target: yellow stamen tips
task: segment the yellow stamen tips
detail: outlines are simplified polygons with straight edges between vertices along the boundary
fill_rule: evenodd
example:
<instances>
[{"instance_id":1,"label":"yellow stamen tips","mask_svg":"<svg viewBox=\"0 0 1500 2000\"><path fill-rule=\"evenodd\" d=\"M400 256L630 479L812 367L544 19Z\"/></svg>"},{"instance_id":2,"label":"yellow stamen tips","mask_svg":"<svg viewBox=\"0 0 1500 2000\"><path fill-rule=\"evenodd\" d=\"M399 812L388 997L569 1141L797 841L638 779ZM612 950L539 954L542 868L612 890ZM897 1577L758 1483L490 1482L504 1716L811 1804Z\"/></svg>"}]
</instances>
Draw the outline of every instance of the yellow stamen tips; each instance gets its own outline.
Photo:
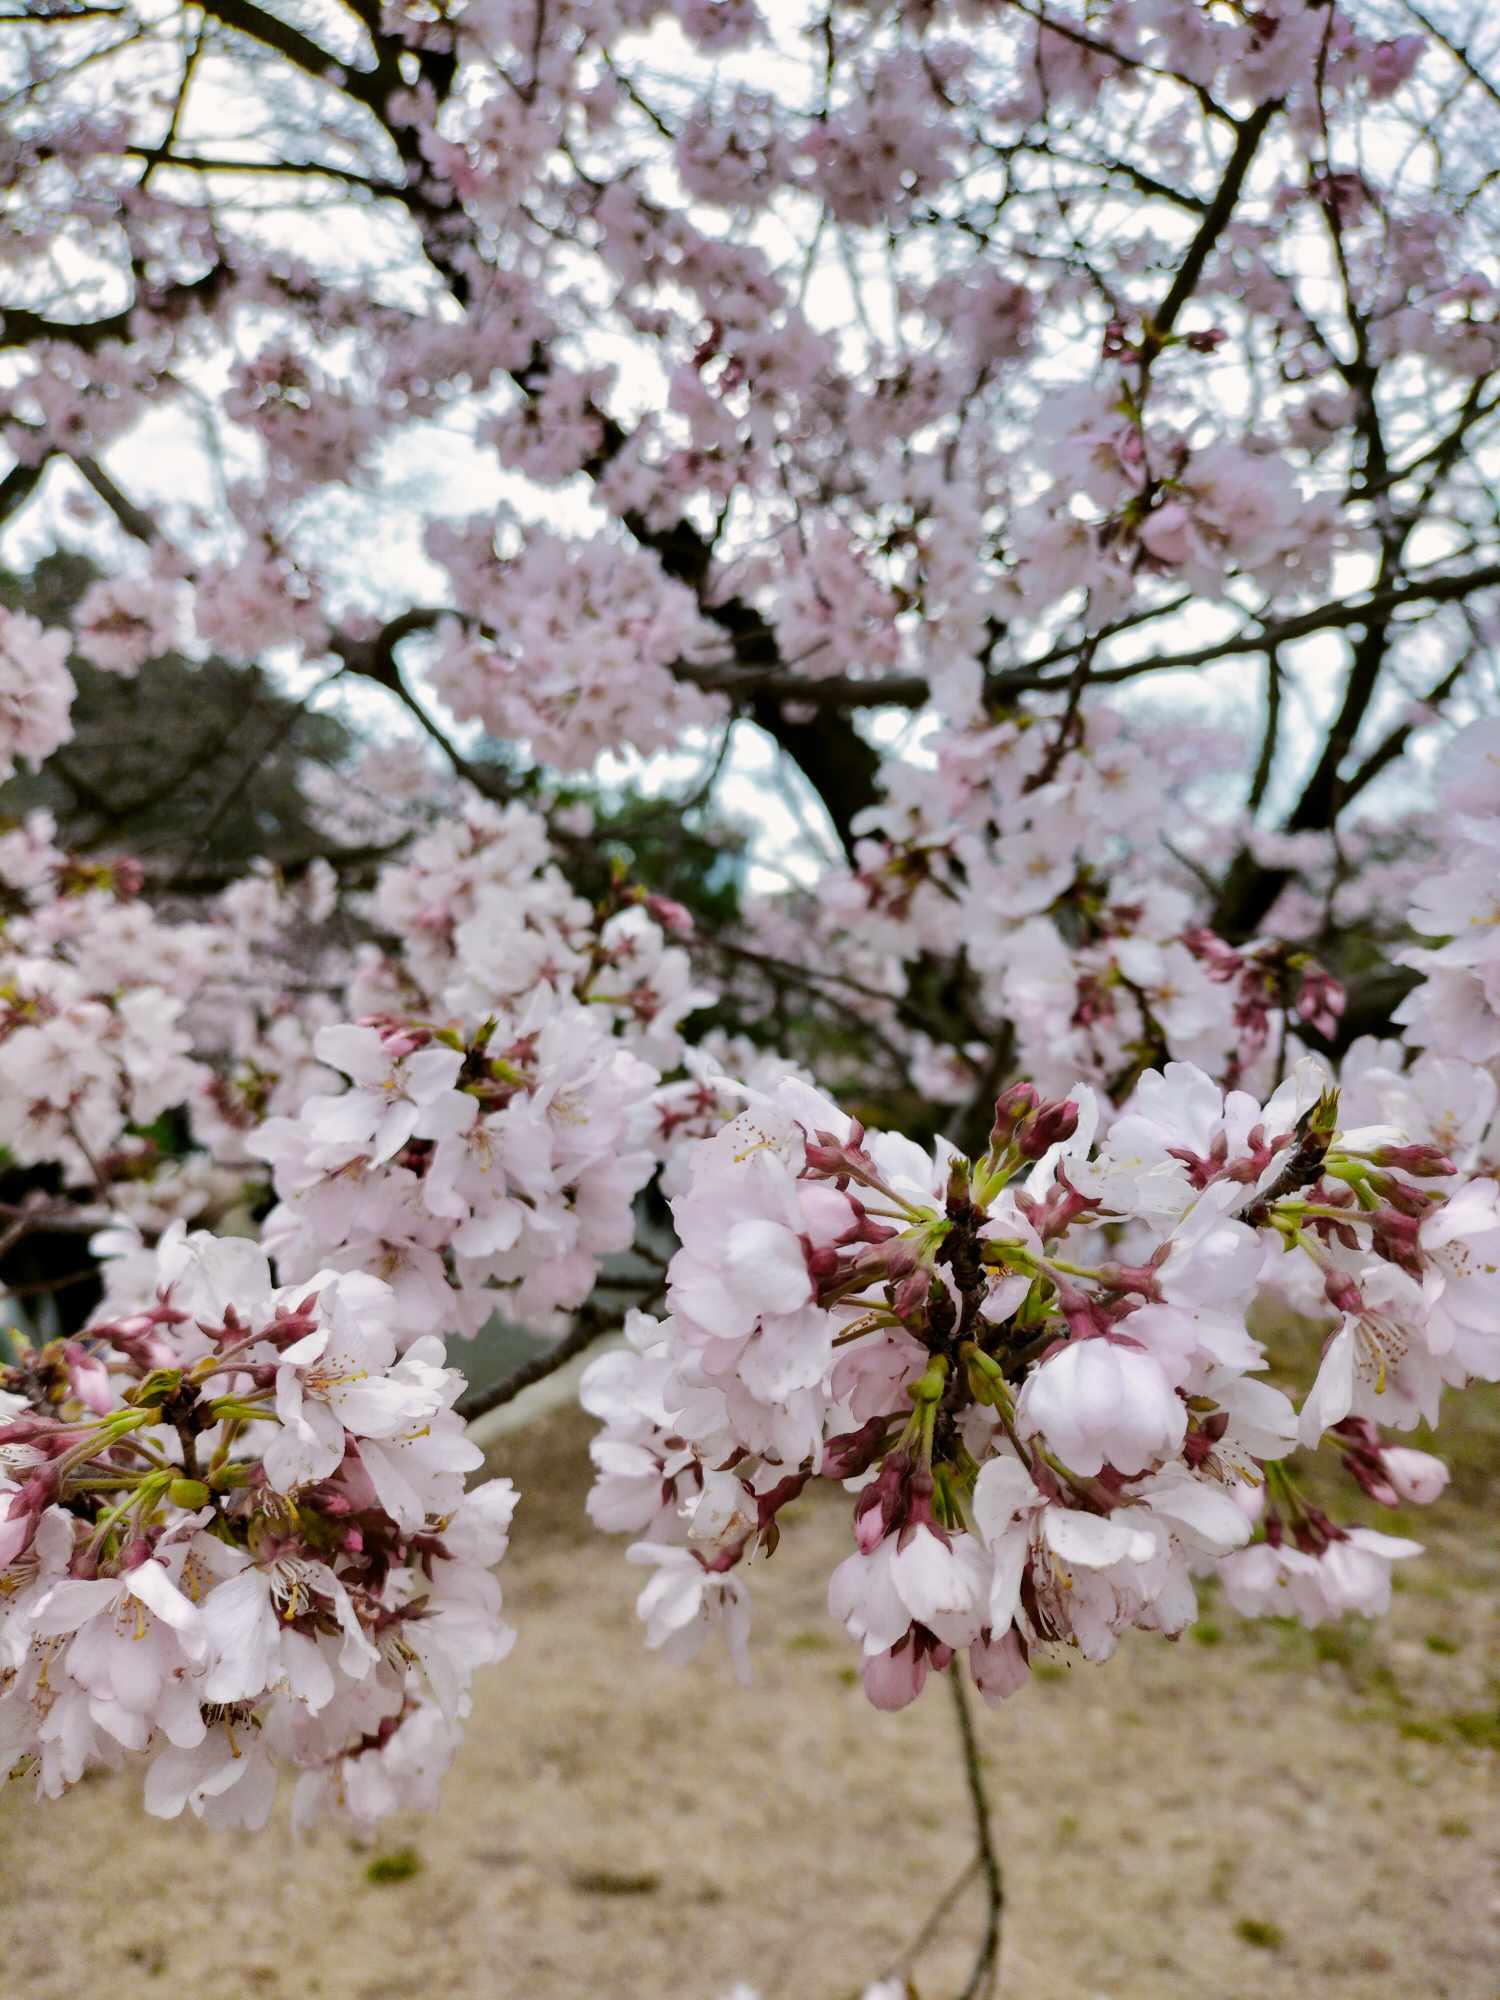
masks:
<instances>
[{"instance_id":1,"label":"yellow stamen tips","mask_svg":"<svg viewBox=\"0 0 1500 2000\"><path fill-rule=\"evenodd\" d=\"M236 1741L232 1726L226 1719L224 1726L230 1744L231 1754L234 1759L239 1759L242 1753Z\"/></svg>"}]
</instances>

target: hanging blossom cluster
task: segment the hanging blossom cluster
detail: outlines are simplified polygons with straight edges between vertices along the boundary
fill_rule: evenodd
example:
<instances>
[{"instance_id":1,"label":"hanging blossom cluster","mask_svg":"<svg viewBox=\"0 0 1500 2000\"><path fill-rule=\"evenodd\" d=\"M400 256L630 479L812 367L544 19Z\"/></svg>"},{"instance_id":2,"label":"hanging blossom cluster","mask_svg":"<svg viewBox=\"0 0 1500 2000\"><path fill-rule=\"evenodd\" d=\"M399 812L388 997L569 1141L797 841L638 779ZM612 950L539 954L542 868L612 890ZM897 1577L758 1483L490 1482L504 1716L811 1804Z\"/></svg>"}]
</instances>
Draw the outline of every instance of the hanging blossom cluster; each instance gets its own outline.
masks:
<instances>
[{"instance_id":1,"label":"hanging blossom cluster","mask_svg":"<svg viewBox=\"0 0 1500 2000\"><path fill-rule=\"evenodd\" d=\"M538 759L562 769L583 769L624 740L645 751L674 746L687 729L723 718L725 703L673 675L674 665L721 652L690 591L664 574L656 559L601 536L585 541L531 533L518 553L502 561L494 555L495 522L490 518L463 530L433 530L431 553L444 567L465 620L450 619L431 669L433 685L458 718L480 722L495 737L527 741ZM536 418L552 451L563 436L544 408ZM576 472L585 452L565 470Z\"/></svg>"},{"instance_id":2,"label":"hanging blossom cluster","mask_svg":"<svg viewBox=\"0 0 1500 2000\"><path fill-rule=\"evenodd\" d=\"M168 1818L190 1810L213 1826L260 1827L271 1813L279 1770L295 1772L298 1821L332 1809L365 1826L399 1805L429 1805L456 1746L474 1669L504 1657L512 1641L492 1568L504 1552L516 1493L504 1479L464 1490L481 1457L451 1406L462 1384L431 1335L397 1350L391 1289L366 1272L320 1272L306 1285L274 1287L265 1254L251 1242L183 1234L177 1224L156 1253L154 1289L134 1312L94 1322L78 1340L24 1349L0 1377L0 1736L8 1766L34 1769L39 1794L56 1797L91 1770L143 1764L146 1810Z\"/></svg>"},{"instance_id":3,"label":"hanging blossom cluster","mask_svg":"<svg viewBox=\"0 0 1500 2000\"><path fill-rule=\"evenodd\" d=\"M977 1160L863 1128L804 1085L786 1082L695 1149L690 1187L673 1204L680 1246L668 1273L669 1319L634 1318L627 1348L593 1363L582 1385L584 1406L603 1420L590 1511L598 1526L638 1534L629 1556L654 1571L638 1604L650 1644L687 1656L717 1624L746 1672L746 1559L776 1549L779 1511L816 1479L853 1486L853 1549L829 1580L829 1607L859 1645L865 1690L877 1707L903 1707L961 1650L987 1699L1015 1693L1039 1652L1060 1647L1103 1660L1131 1626L1176 1635L1195 1617L1194 1573L1217 1569L1231 1602L1248 1612L1293 1610L1308 1622L1388 1604L1391 1566L1419 1545L1365 1528L1339 1526L1302 1497L1281 1461L1329 1434L1365 1490L1385 1500L1435 1498L1444 1470L1425 1453L1382 1443L1378 1422L1406 1429L1434 1415L1443 1386L1500 1377L1500 1189L1486 1180L1446 1193L1453 1166L1434 1145L1405 1143L1387 1128L1340 1130L1337 1093L1309 1063L1263 1103L1182 1063L1142 1076L1128 1110L1101 1136L1092 1092L1046 1101L1024 1083L1000 1096L988 1148ZM1257 1298L1289 1262L1322 1293L1339 1322L1301 1413L1263 1375L1267 1356L1248 1326Z\"/></svg>"},{"instance_id":4,"label":"hanging blossom cluster","mask_svg":"<svg viewBox=\"0 0 1500 2000\"><path fill-rule=\"evenodd\" d=\"M539 986L572 996L643 1060L664 1071L677 1067L683 1054L683 1019L715 996L697 977L684 942L693 932L690 915L669 899L633 891L624 883L600 906L580 895L567 881L556 840L542 815L517 802L501 807L471 796L451 820L426 833L380 872L368 913L393 948L361 947L345 990L353 1012L416 1010L477 1017L497 1008L519 1011Z\"/></svg>"}]
</instances>

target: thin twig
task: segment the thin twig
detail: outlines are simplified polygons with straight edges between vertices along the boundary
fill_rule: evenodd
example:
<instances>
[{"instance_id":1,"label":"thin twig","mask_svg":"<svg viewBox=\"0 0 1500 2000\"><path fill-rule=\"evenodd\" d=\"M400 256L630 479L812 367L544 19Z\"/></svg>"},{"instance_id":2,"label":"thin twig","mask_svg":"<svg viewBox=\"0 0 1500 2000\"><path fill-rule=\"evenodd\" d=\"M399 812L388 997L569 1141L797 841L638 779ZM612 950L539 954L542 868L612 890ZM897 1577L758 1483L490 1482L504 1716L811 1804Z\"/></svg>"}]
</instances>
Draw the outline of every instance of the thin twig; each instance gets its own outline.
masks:
<instances>
[{"instance_id":1,"label":"thin twig","mask_svg":"<svg viewBox=\"0 0 1500 2000\"><path fill-rule=\"evenodd\" d=\"M973 1881L981 1866L980 1858L978 1854L972 1857L929 1914L912 1940L889 1964L881 1975L878 1983L882 1984L908 1972L927 1945L936 1934L942 1922Z\"/></svg>"},{"instance_id":2,"label":"thin twig","mask_svg":"<svg viewBox=\"0 0 1500 2000\"><path fill-rule=\"evenodd\" d=\"M1084 641L1068 681L1066 701L1054 741L1049 746L1043 762L1027 780L1023 788L1028 793L1042 789L1053 780L1065 755L1076 740L1076 729L1081 701L1092 669L1097 643L1097 638Z\"/></svg>"},{"instance_id":3,"label":"thin twig","mask_svg":"<svg viewBox=\"0 0 1500 2000\"><path fill-rule=\"evenodd\" d=\"M1001 1928L1004 1894L1000 1859L992 1838L991 1811L984 1781L970 1707L959 1662L955 1661L948 1674L961 1742L966 1782L975 1822L977 1861L986 1892L985 1928L974 1967L958 2000L980 2000L999 1991Z\"/></svg>"}]
</instances>

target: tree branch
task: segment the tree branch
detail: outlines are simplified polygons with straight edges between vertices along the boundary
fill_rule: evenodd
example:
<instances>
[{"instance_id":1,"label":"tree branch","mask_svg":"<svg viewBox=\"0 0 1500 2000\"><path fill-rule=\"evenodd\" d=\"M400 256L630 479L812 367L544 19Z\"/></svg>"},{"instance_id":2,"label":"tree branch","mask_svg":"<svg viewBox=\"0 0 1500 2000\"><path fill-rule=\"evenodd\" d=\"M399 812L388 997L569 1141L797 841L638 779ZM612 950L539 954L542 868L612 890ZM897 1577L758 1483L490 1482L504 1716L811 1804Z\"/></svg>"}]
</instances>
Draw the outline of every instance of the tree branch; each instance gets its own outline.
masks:
<instances>
[{"instance_id":1,"label":"tree branch","mask_svg":"<svg viewBox=\"0 0 1500 2000\"><path fill-rule=\"evenodd\" d=\"M1144 334L1143 370L1160 350L1173 329L1179 313L1193 295L1215 242L1230 218L1263 135L1280 106L1279 99L1260 105L1239 127L1236 142L1218 188L1184 256L1172 285Z\"/></svg>"},{"instance_id":2,"label":"tree branch","mask_svg":"<svg viewBox=\"0 0 1500 2000\"><path fill-rule=\"evenodd\" d=\"M40 481L51 455L50 451L35 464L16 463L0 482L0 524L4 523L27 504Z\"/></svg>"},{"instance_id":3,"label":"tree branch","mask_svg":"<svg viewBox=\"0 0 1500 2000\"><path fill-rule=\"evenodd\" d=\"M203 0L205 15L226 27L262 43L314 79L339 89L378 112L384 106L372 95L376 80L375 73L351 68L293 25L243 0Z\"/></svg>"},{"instance_id":4,"label":"tree branch","mask_svg":"<svg viewBox=\"0 0 1500 2000\"><path fill-rule=\"evenodd\" d=\"M511 1402L526 1389L548 1378L615 1327L616 1322L590 1304L584 1304L570 1330L558 1344L533 1358L485 1389L470 1389L455 1404L459 1416L471 1421Z\"/></svg>"},{"instance_id":5,"label":"tree branch","mask_svg":"<svg viewBox=\"0 0 1500 2000\"><path fill-rule=\"evenodd\" d=\"M1294 640L1371 621L1410 604L1448 602L1464 598L1480 590L1500 586L1500 562L1466 572L1416 580L1375 593L1359 602L1331 601L1275 623L1262 623L1257 631L1240 633L1209 645L1172 654L1158 654L1120 666L1095 670L1091 677L1094 684L1117 683L1149 673L1201 666L1232 657L1271 651ZM1066 692L1069 677L1039 674L1030 666L996 676L995 686L999 692L1040 691Z\"/></svg>"}]
</instances>

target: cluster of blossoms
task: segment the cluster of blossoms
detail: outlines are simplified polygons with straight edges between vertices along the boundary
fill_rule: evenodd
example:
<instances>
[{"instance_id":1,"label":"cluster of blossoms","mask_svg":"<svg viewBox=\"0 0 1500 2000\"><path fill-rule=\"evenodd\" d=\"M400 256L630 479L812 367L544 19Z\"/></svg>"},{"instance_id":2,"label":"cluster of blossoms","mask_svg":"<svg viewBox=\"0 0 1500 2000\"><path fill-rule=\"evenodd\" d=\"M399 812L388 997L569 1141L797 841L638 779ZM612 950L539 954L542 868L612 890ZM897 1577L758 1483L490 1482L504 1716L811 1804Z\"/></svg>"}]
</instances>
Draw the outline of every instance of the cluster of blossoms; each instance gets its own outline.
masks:
<instances>
[{"instance_id":1,"label":"cluster of blossoms","mask_svg":"<svg viewBox=\"0 0 1500 2000\"><path fill-rule=\"evenodd\" d=\"M1203 923L1200 889L1187 868L1163 872L1160 860L1165 788L1220 762L1224 746L1189 731L1173 745L1098 705L1072 721L1025 710L1002 722L933 732L930 765L897 765L886 773L887 798L861 815L851 868L820 882L814 932L802 949L807 960L826 950L869 981L899 982L923 954L949 950L955 927L964 938L970 1001L978 1020L995 1024L979 1045L979 1061L1004 1024L1014 1033L1020 1068L1042 1088L1060 1091L1079 1078L1121 1103L1144 1069L1176 1058L1254 1088L1268 1089L1291 1059L1335 1034L1344 1004L1342 990L1307 950L1277 935L1232 948ZM1183 824L1189 839L1222 838L1194 811ZM948 1096L959 1098L979 1064L954 1071ZM935 1077L922 1073L921 1086L943 1099Z\"/></svg>"},{"instance_id":2,"label":"cluster of blossoms","mask_svg":"<svg viewBox=\"0 0 1500 2000\"><path fill-rule=\"evenodd\" d=\"M49 817L41 813L0 837L0 906L6 910L0 965L0 1146L24 1166L55 1165L64 1187L99 1187L131 1146L129 1133L189 1097L207 1074L192 1057L192 1038L183 1019L186 1003L224 959L231 940L207 926L166 924L140 895L141 871L128 859L95 863L74 860L54 845Z\"/></svg>"},{"instance_id":3,"label":"cluster of blossoms","mask_svg":"<svg viewBox=\"0 0 1500 2000\"><path fill-rule=\"evenodd\" d=\"M315 1055L351 1080L344 1092L307 1098L296 1117L269 1119L249 1141L250 1150L271 1165L277 1202L263 1225L263 1240L289 1282L301 1282L322 1266L377 1271L394 1287L393 1320L406 1341L435 1328L473 1335L501 1302L516 1319L545 1327L592 1292L603 1255L628 1248L636 1234L632 1202L653 1172L651 1093L658 1073L617 1041L594 1012L543 987L503 1031L493 1015L472 1030L438 1029L402 1017L324 1028L314 1040Z\"/></svg>"},{"instance_id":4,"label":"cluster of blossoms","mask_svg":"<svg viewBox=\"0 0 1500 2000\"><path fill-rule=\"evenodd\" d=\"M1292 1607L1308 1621L1388 1601L1390 1564L1418 1545L1333 1521L1303 1498L1281 1460L1330 1431L1365 1489L1392 1503L1440 1492L1443 1468L1424 1453L1382 1445L1377 1420L1405 1429L1432 1415L1443 1385L1500 1377L1500 1319L1491 1272L1500 1261L1500 1188L1474 1180L1449 1199L1440 1189L1453 1167L1433 1145L1405 1144L1387 1130L1339 1131L1337 1095L1308 1063L1264 1103L1177 1063L1142 1077L1125 1112L1099 1137L1099 1103L1087 1089L1050 1102L1022 1084L1001 1095L987 1151L972 1161L941 1143L932 1157L896 1134L869 1133L804 1084L785 1082L698 1147L673 1215L681 1245L668 1271L668 1320L634 1319L627 1348L594 1362L583 1383L584 1406L603 1420L590 1511L598 1526L640 1534L629 1555L655 1570L639 1602L650 1644L687 1654L719 1623L743 1671L749 1610L738 1566L777 1545L779 1510L816 1478L855 1486L854 1550L830 1578L829 1607L860 1645L865 1690L877 1707L902 1707L961 1649L988 1699L1015 1692L1040 1648L1065 1647L1102 1660L1130 1626L1176 1635L1195 1617L1194 1572L1218 1568L1232 1602L1251 1612ZM1247 1326L1259 1293L1287 1287L1288 1261L1339 1317L1301 1416L1263 1374L1267 1356Z\"/></svg>"},{"instance_id":5,"label":"cluster of blossoms","mask_svg":"<svg viewBox=\"0 0 1500 2000\"><path fill-rule=\"evenodd\" d=\"M247 1154L269 1166L276 1199L262 1236L287 1283L325 1267L374 1270L395 1289L395 1323L406 1340L432 1329L472 1336L497 1308L538 1331L558 1330L595 1287L603 1258L628 1248L635 1237L634 1200L664 1158L698 1135L680 1106L681 1086L658 1104L661 1074L683 1062L682 1020L713 996L694 980L688 952L672 938L692 927L676 904L623 889L599 908L574 893L558 869L543 820L527 808L470 801L463 815L419 840L380 876L371 911L401 949L361 948L345 990L364 1011L358 1022L328 1022L312 1031L309 1053L326 1081L303 1090L284 1115L263 1116L242 1141Z\"/></svg>"},{"instance_id":6,"label":"cluster of blossoms","mask_svg":"<svg viewBox=\"0 0 1500 2000\"><path fill-rule=\"evenodd\" d=\"M450 1407L462 1383L431 1336L397 1350L390 1289L367 1273L319 1272L307 1286L274 1288L265 1255L251 1242L183 1234L179 1224L161 1243L151 1290L132 1312L91 1325L79 1340L23 1350L0 1376L0 1737L8 1765L35 1768L39 1793L55 1797L90 1770L144 1760L146 1809L169 1818L188 1808L215 1826L260 1827L271 1812L279 1769L295 1770L298 1820L333 1808L366 1825L398 1805L430 1805L456 1745L474 1668L503 1657L512 1642L491 1568L503 1554L516 1494L503 1479L463 1491L481 1457Z\"/></svg>"},{"instance_id":7,"label":"cluster of blossoms","mask_svg":"<svg viewBox=\"0 0 1500 2000\"><path fill-rule=\"evenodd\" d=\"M1396 1012L1409 1042L1436 1055L1460 1058L1471 1064L1493 1063L1500 1054L1500 723L1486 722L1471 725L1454 740L1439 776L1442 804L1454 817L1454 840L1441 871L1423 881L1410 912L1412 928L1422 937L1447 941L1407 952L1403 961L1423 974L1420 984Z\"/></svg>"},{"instance_id":8,"label":"cluster of blossoms","mask_svg":"<svg viewBox=\"0 0 1500 2000\"><path fill-rule=\"evenodd\" d=\"M65 631L44 629L36 619L0 608L0 782L11 775L19 761L37 766L73 736L70 711L76 689L67 665L69 641Z\"/></svg>"},{"instance_id":9,"label":"cluster of blossoms","mask_svg":"<svg viewBox=\"0 0 1500 2000\"><path fill-rule=\"evenodd\" d=\"M1322 588L1335 554L1380 552L1330 441L1357 416L1304 243L1331 216L1363 329L1410 405L1486 377L1500 351L1492 288L1476 269L1483 217L1438 212L1426 181L1377 177L1363 121L1422 117L1424 75L1446 59L1426 37L1377 33L1360 8L1271 0L1247 14L1193 0L1129 0L1094 21L1063 6L978 19L942 6L833 39L816 88L765 88L785 53L768 14L752 6L635 0L605 25L488 6L435 30L399 6L381 20L382 56L405 81L362 108L372 127L347 141L413 227L412 262L430 267L397 312L360 254L321 282L222 213L212 230L169 176L119 196L120 150L156 142L151 109L86 116L45 35L32 44L16 156L15 253L24 270L68 223L78 245L129 274L133 306L82 340L68 314L43 315L0 390L0 425L19 466L92 461L189 379L184 362L222 338L225 364L215 411L227 462L258 465L223 494L231 552L194 562L195 524L182 508L121 516L148 549L140 567L90 589L74 617L79 652L106 671L131 674L190 622L199 642L245 661L279 645L318 659L358 638L333 557L304 528L325 501L395 472L389 444L441 419L460 426L504 488L590 482L609 523L567 533L507 505L472 521L432 520L422 541L448 586L428 682L455 712L567 769L626 743L648 752L727 712L725 693L773 641L790 684L915 670L955 725L979 719L986 671L1053 658L1044 627L1164 616L1183 587L1227 605L1248 580L1262 599L1287 603ZM1118 154L1141 191L1182 189L1146 222L1038 232L1055 119L1099 167ZM1194 257L1196 325L1155 324L1185 216L1204 215L1226 164L1219 142L1242 114L1258 138L1232 180L1237 199ZM830 217L860 256L889 256L893 315L847 330L826 304ZM59 741L67 669L28 635L22 699L0 728L24 756ZM686 37L681 78L668 82L609 42L669 21ZM1304 154L1321 121L1355 140L1314 172ZM393 138L422 197L411 212L382 164ZM1251 398L1221 393L1229 356L1262 385ZM661 384L643 413L626 352ZM995 143L1016 163L1013 180L992 186ZM776 225L755 237L732 223L765 211ZM1098 354L1104 378L1085 379L1076 358ZM1024 371L1057 362L1039 390Z\"/></svg>"},{"instance_id":10,"label":"cluster of blossoms","mask_svg":"<svg viewBox=\"0 0 1500 2000\"><path fill-rule=\"evenodd\" d=\"M179 88L139 87L175 40L124 6L34 9L5 136L7 255L28 306L6 312L0 513L55 487L94 534L102 505L135 552L78 597L68 634L0 609L0 781L70 741L70 658L126 679L181 644L394 694L463 777L443 795L397 751L370 760L379 837L362 844L325 792L328 860L257 866L184 918L153 908L134 863L64 854L44 814L0 827L0 1255L53 1228L93 1238L105 1302L67 1317L85 1271L4 1268L28 1321L0 1388L0 1735L48 1793L138 1753L152 1810L258 1824L279 1766L360 1822L433 1795L479 1666L508 1646L494 1579L515 1496L503 1481L476 1488L439 1334L474 1335L497 1309L543 1336L595 1329L607 1259L636 1242L652 1191L672 1201L677 1254L582 1391L600 1421L592 1518L631 1537L649 1643L685 1657L716 1624L748 1672L746 1568L811 1481L853 1490L853 1546L829 1585L876 1705L898 1708L961 1655L990 1699L1013 1692L1048 1646L1103 1659L1125 1630L1183 1631L1206 1573L1245 1613L1378 1611L1412 1542L1332 1520L1299 1483L1290 1456L1323 1447L1378 1505L1435 1499L1444 1468L1408 1442L1450 1385L1500 1377L1500 923L1495 726L1458 737L1436 828L1360 801L1463 681L1497 571L1485 462L1500 353L1490 183L1462 124L1482 69L1445 36L1391 36L1363 3L1203 0L828 10L811 40L748 0L390 2L367 11L353 68L311 12L265 38L215 16L208 108L190 21ZM598 881L589 809L486 800L719 730L726 764L749 723L799 765L846 849L804 895L764 897L714 960L673 901ZM253 180L289 74L326 97L295 166L330 210L357 187L361 219L322 272L277 247ZM1202 667L1263 660L1266 732L1253 776L1237 735L1101 688ZM1274 832L1301 642L1358 631L1362 648L1313 774ZM1415 893L1403 1040L1342 1041L1347 932L1379 952ZM193 403L210 438L202 513L153 465L148 419ZM433 502L401 543L436 602L359 557L459 451L464 519ZM1275 1312L1313 1321L1325 1346L1299 1408L1276 1386L1258 1333ZM820 1087L886 1123L963 1139L933 1147L849 1119ZM247 128L221 142L225 74L242 84Z\"/></svg>"},{"instance_id":11,"label":"cluster of blossoms","mask_svg":"<svg viewBox=\"0 0 1500 2000\"><path fill-rule=\"evenodd\" d=\"M574 891L559 865L559 851L541 814L515 802L502 808L471 796L450 821L425 834L380 872L368 914L395 945L389 953L362 947L346 989L352 1007L359 1012L428 1010L443 1014L480 1016L496 1008L519 1011L540 987L575 997L646 1062L667 1071L681 1062L683 1018L713 997L696 979L682 939L693 928L687 913L667 899L622 890L599 907Z\"/></svg>"},{"instance_id":12,"label":"cluster of blossoms","mask_svg":"<svg viewBox=\"0 0 1500 2000\"><path fill-rule=\"evenodd\" d=\"M648 751L674 745L691 726L721 718L724 705L674 677L673 664L716 649L690 592L664 574L658 562L645 553L626 551L604 536L587 542L532 534L514 558L501 562L494 557L495 523L486 519L469 532L434 532L433 552L449 575L458 604L483 630L475 634L452 620L432 669L432 682L456 716L481 722L493 735L530 742L537 759L561 768L585 768L624 739Z\"/></svg>"},{"instance_id":13,"label":"cluster of blossoms","mask_svg":"<svg viewBox=\"0 0 1500 2000\"><path fill-rule=\"evenodd\" d=\"M58 1195L88 1201L100 1215L156 1235L169 1221L227 1212L261 1171L244 1148L246 1133L270 1112L287 1108L333 1077L312 1057L311 1040L322 1019L337 1019L330 997L286 994L278 948L327 914L331 901L327 867L311 868L294 892L253 868L199 916L172 915L152 902L142 867L129 857L73 855L58 845L52 815L35 811L0 834L0 1143L19 1165L51 1171ZM164 1154L149 1133L156 1120L177 1112L192 1143L188 1151Z\"/></svg>"},{"instance_id":14,"label":"cluster of blossoms","mask_svg":"<svg viewBox=\"0 0 1500 2000\"><path fill-rule=\"evenodd\" d=\"M631 1201L661 1157L688 1136L652 1098L661 1074L681 1065L683 1019L709 998L680 939L692 926L678 905L620 885L600 907L572 891L539 814L470 798L449 821L411 842L360 903L361 924L390 942L316 946L318 979L286 992L340 901L332 869L317 861L294 884L253 866L197 918L170 917L153 905L136 862L71 856L57 845L51 816L39 812L0 836L0 1143L21 1166L55 1168L61 1189L125 1232L100 1241L117 1258L179 1219L215 1222L259 1199L269 1172L283 1200L270 1227L289 1282L326 1265L367 1265L398 1281L410 1329L472 1331L488 1312L478 1286L533 1281L517 1310L538 1321L587 1295L601 1254L626 1247L632 1234ZM489 1114L508 1104L504 1145L494 1116L479 1119L465 1138L415 1122L399 1136L370 1109L369 1090L417 1106L381 1065L423 1048L441 1031L445 1085L471 1056L480 1071L433 1116L469 1115L482 1088ZM164 1153L148 1133L155 1120L181 1111L182 1142ZM533 1108L533 1130L521 1138L518 1096ZM444 1253L462 1304L454 1306L441 1277ZM485 1178L491 1146L512 1170ZM431 1279L410 1292L412 1259Z\"/></svg>"},{"instance_id":15,"label":"cluster of blossoms","mask_svg":"<svg viewBox=\"0 0 1500 2000\"><path fill-rule=\"evenodd\" d=\"M1286 460L1225 438L1190 447L1185 429L1167 423L1148 427L1128 399L1122 416L1118 388L1112 384L1062 397L1043 427L1054 477L1050 493L1017 515L1010 531L1016 589L1056 600L1084 586L1101 621L1116 619L1134 604L1142 577L1175 580L1210 599L1226 595L1232 579L1246 576L1274 596L1325 583L1341 525L1334 509L1301 491ZM1113 325L1106 335L1106 355L1113 359L1121 340ZM1083 518L1073 504L1084 495L1091 512Z\"/></svg>"}]
</instances>

